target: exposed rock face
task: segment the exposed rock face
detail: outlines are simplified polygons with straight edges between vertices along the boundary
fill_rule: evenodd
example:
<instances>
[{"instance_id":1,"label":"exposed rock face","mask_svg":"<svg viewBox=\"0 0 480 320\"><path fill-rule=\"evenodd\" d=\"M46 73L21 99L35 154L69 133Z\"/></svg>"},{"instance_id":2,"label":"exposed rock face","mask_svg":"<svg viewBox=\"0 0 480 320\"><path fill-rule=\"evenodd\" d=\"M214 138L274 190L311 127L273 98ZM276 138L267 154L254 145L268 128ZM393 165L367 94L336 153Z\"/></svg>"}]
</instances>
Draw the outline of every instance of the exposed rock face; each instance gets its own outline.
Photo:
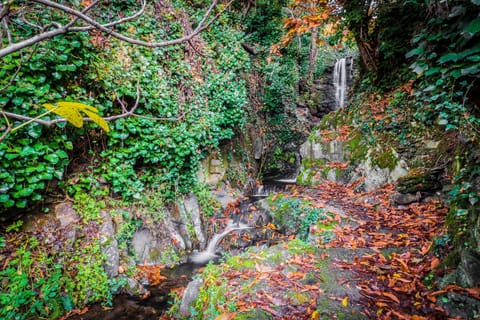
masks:
<instances>
[{"instance_id":1,"label":"exposed rock face","mask_svg":"<svg viewBox=\"0 0 480 320\"><path fill-rule=\"evenodd\" d=\"M59 222L61 227L65 227L74 224L80 220L80 218L76 212L73 208L71 202L64 202L56 206L55 211L55 215Z\"/></svg>"},{"instance_id":2,"label":"exposed rock face","mask_svg":"<svg viewBox=\"0 0 480 320\"><path fill-rule=\"evenodd\" d=\"M104 254L106 258L104 265L105 272L106 272L108 277L111 278L118 276L119 262L119 253L117 240L115 238L115 231L112 219L110 215L106 212L102 210L101 215L103 222L100 228L100 238L101 248L102 254Z\"/></svg>"},{"instance_id":3,"label":"exposed rock face","mask_svg":"<svg viewBox=\"0 0 480 320\"><path fill-rule=\"evenodd\" d=\"M180 313L184 316L190 316L190 307L194 302L198 296L200 289L203 284L203 279L199 278L196 279L190 282L185 290L182 301L180 307Z\"/></svg>"},{"instance_id":4,"label":"exposed rock face","mask_svg":"<svg viewBox=\"0 0 480 320\"><path fill-rule=\"evenodd\" d=\"M148 265L159 264L161 263L161 251L159 244L152 233L149 230L146 229L135 232L132 239L131 246L135 255L137 264L146 264Z\"/></svg>"},{"instance_id":5,"label":"exposed rock face","mask_svg":"<svg viewBox=\"0 0 480 320\"><path fill-rule=\"evenodd\" d=\"M191 193L183 197L183 205L180 206L180 210L184 210L183 216L189 217L195 233L196 239L199 243L201 248L205 247L206 242L204 234L202 228L201 213L199 203L197 197L192 193Z\"/></svg>"},{"instance_id":6,"label":"exposed rock face","mask_svg":"<svg viewBox=\"0 0 480 320\"><path fill-rule=\"evenodd\" d=\"M301 146L300 151L302 159L302 166L298 177L297 182L301 184L309 184L313 185L318 184L325 180L341 183L351 183L362 178L364 191L370 191L388 182L391 183L396 181L401 177L407 175L406 163L393 150L389 151L390 164L382 167L375 161L377 156L373 151L379 148L373 147L365 151L364 157L354 160L352 154L356 151L351 149L349 142L343 138L325 139L322 135L321 130L315 130L311 135L307 141Z\"/></svg>"},{"instance_id":7,"label":"exposed rock face","mask_svg":"<svg viewBox=\"0 0 480 320\"><path fill-rule=\"evenodd\" d=\"M460 284L466 287L474 288L480 286L480 254L476 251L464 249L461 254L461 260L459 270Z\"/></svg>"}]
</instances>

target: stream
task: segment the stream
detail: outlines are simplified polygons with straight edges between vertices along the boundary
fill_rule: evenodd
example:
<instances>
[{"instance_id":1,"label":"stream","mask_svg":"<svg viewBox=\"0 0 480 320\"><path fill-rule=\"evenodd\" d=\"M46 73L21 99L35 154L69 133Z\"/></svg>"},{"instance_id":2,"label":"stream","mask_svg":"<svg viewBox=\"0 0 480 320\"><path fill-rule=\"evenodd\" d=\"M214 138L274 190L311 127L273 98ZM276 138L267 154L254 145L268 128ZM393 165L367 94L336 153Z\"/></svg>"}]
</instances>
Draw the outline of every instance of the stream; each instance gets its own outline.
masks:
<instances>
[{"instance_id":1,"label":"stream","mask_svg":"<svg viewBox=\"0 0 480 320\"><path fill-rule=\"evenodd\" d=\"M125 294L118 294L113 298L112 307L107 307L97 304L89 306L88 311L83 314L73 314L65 318L71 320L93 320L102 319L106 320L159 319L169 309L172 298L170 293L186 287L196 273L211 260L218 262L222 256L220 252L235 254L240 252L253 245L265 245L269 246L277 242L271 230L267 232L260 232L262 226L270 222L265 212L255 207L259 201L265 198L272 193L278 192L286 188L288 181L270 181L264 185L260 185L249 197L244 198L238 203L236 215L232 219L228 219L223 231L213 234L205 250L191 253L187 262L170 268L161 269L161 275L167 278L157 285L145 287L150 293L145 297L133 296ZM250 217L248 224L243 218ZM229 241L222 242L224 238Z\"/></svg>"}]
</instances>

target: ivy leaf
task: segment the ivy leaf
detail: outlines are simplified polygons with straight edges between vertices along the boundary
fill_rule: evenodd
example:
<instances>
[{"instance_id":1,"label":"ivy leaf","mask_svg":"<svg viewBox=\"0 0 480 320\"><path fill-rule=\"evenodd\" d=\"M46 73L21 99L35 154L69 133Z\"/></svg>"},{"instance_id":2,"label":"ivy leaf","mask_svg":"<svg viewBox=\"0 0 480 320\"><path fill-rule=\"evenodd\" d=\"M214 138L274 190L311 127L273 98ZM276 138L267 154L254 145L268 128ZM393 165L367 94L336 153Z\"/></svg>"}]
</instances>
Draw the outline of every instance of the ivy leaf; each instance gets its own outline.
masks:
<instances>
[{"instance_id":1,"label":"ivy leaf","mask_svg":"<svg viewBox=\"0 0 480 320\"><path fill-rule=\"evenodd\" d=\"M16 198L26 197L30 196L33 192L34 190L30 188L27 187L27 188L20 189L20 190L14 193L13 192L13 197Z\"/></svg>"},{"instance_id":2,"label":"ivy leaf","mask_svg":"<svg viewBox=\"0 0 480 320\"><path fill-rule=\"evenodd\" d=\"M458 54L456 53L449 53L439 58L438 62L440 63L451 62L449 61L457 62L458 58Z\"/></svg>"},{"instance_id":3,"label":"ivy leaf","mask_svg":"<svg viewBox=\"0 0 480 320\"><path fill-rule=\"evenodd\" d=\"M51 154L45 156L46 161L47 159L50 163L54 164L57 164L59 161L60 160L58 155L54 153Z\"/></svg>"},{"instance_id":4,"label":"ivy leaf","mask_svg":"<svg viewBox=\"0 0 480 320\"><path fill-rule=\"evenodd\" d=\"M425 51L423 47L417 47L406 53L405 57L408 58L410 58L414 56L423 54Z\"/></svg>"},{"instance_id":5,"label":"ivy leaf","mask_svg":"<svg viewBox=\"0 0 480 320\"><path fill-rule=\"evenodd\" d=\"M480 17L477 17L477 18L470 22L470 24L463 30L466 32L468 32L472 34L473 35L477 34L480 30Z\"/></svg>"}]
</instances>

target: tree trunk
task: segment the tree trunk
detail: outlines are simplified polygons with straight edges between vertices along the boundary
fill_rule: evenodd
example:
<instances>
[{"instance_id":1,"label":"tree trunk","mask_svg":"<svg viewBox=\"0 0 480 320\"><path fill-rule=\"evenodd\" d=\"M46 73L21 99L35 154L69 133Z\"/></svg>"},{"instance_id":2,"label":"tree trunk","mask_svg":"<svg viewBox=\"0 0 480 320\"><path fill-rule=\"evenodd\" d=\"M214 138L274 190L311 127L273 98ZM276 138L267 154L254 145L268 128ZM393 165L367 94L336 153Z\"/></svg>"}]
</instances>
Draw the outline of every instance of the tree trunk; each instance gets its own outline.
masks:
<instances>
[{"instance_id":1,"label":"tree trunk","mask_svg":"<svg viewBox=\"0 0 480 320\"><path fill-rule=\"evenodd\" d=\"M318 33L318 28L314 28L312 31L311 36L310 48L309 57L309 61L307 79L307 83L311 81L315 70L318 53L317 39Z\"/></svg>"}]
</instances>

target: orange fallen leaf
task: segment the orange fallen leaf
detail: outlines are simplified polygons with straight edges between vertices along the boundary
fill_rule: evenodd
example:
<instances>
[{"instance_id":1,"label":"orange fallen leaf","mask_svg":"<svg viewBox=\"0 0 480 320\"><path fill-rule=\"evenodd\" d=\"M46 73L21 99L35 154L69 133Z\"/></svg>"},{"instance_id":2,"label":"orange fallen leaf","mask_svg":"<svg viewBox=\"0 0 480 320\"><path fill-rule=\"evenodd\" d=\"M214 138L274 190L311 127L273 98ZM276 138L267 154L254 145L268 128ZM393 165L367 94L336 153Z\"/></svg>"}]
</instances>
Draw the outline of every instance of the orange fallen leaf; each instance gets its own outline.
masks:
<instances>
[{"instance_id":1,"label":"orange fallen leaf","mask_svg":"<svg viewBox=\"0 0 480 320\"><path fill-rule=\"evenodd\" d=\"M436 257L434 257L431 262L430 267L432 269L436 268L440 263L440 260Z\"/></svg>"},{"instance_id":2,"label":"orange fallen leaf","mask_svg":"<svg viewBox=\"0 0 480 320\"><path fill-rule=\"evenodd\" d=\"M393 293L387 292L382 292L382 295L389 298L399 304L400 302L400 301L397 296L396 297Z\"/></svg>"}]
</instances>

